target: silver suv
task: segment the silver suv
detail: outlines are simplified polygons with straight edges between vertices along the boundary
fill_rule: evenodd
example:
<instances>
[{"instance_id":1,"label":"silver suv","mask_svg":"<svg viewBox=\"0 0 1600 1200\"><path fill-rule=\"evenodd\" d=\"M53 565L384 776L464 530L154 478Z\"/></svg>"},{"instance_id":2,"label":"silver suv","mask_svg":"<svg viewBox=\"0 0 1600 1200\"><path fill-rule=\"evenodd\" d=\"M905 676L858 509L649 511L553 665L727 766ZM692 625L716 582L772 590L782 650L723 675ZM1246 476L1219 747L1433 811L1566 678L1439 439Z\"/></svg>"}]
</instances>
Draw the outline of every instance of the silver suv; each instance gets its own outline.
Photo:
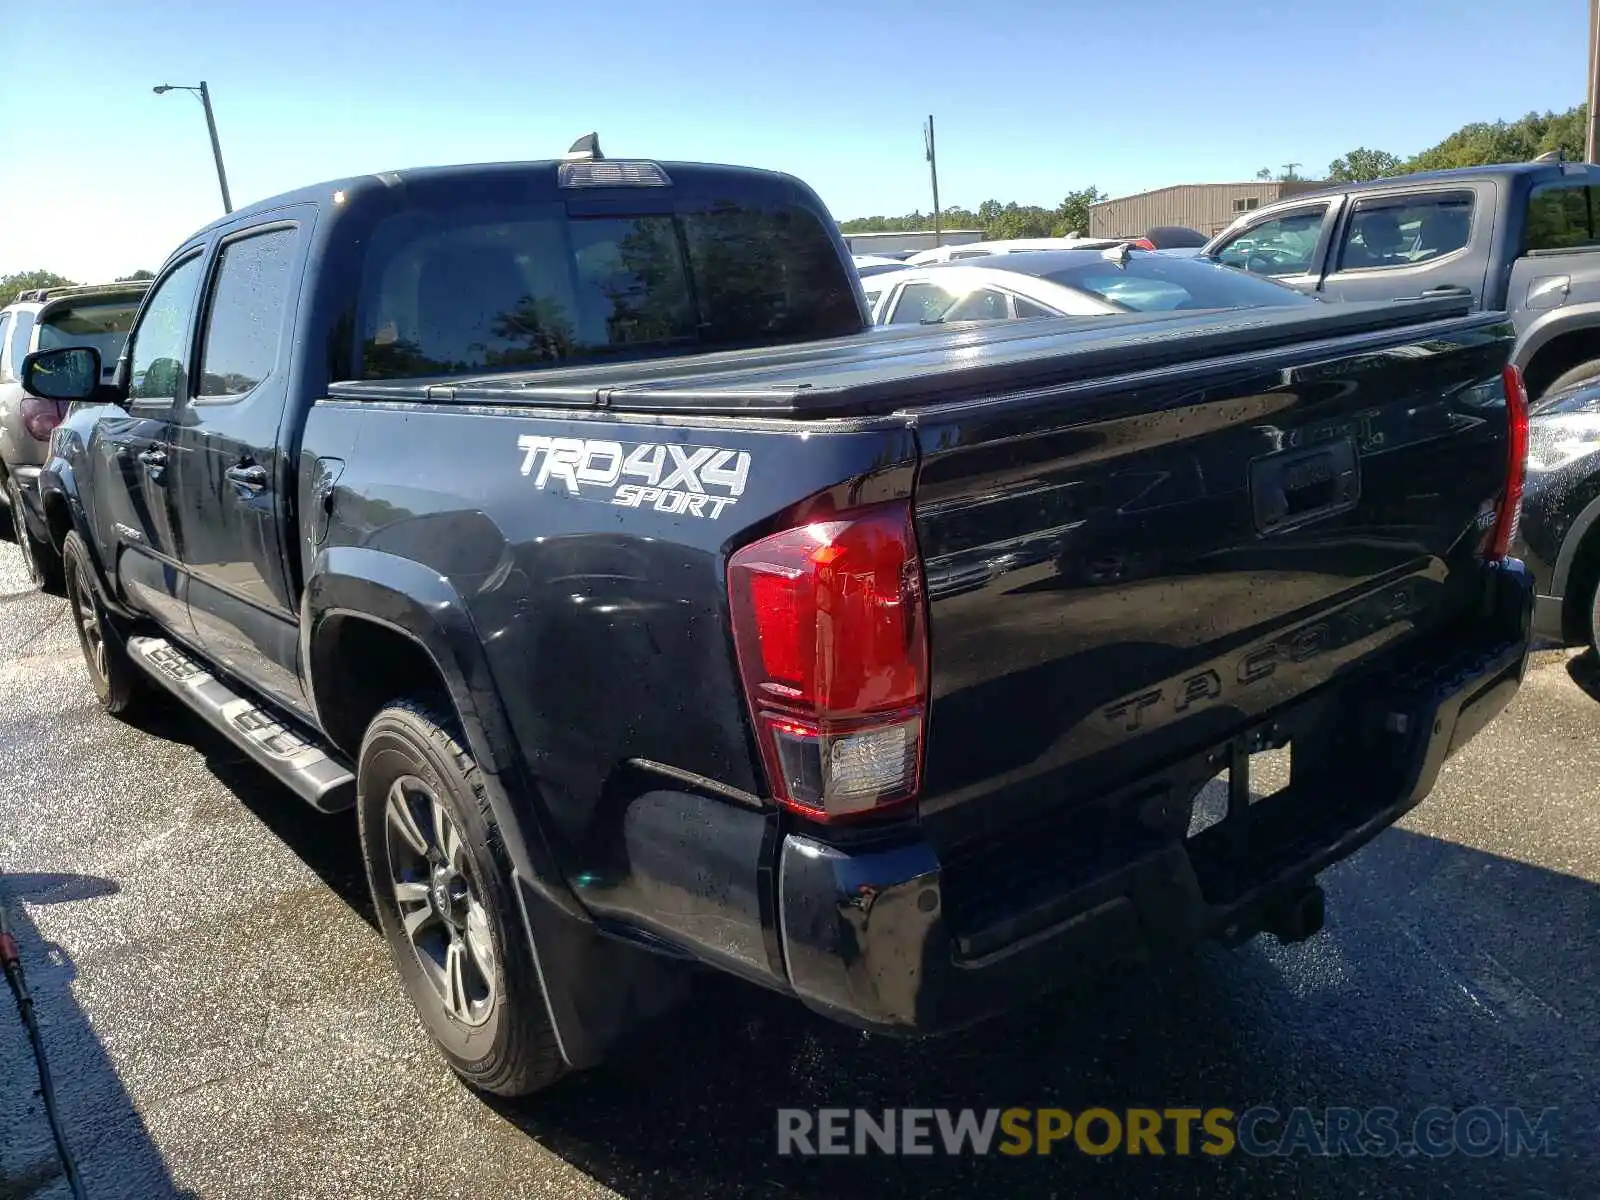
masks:
<instances>
[{"instance_id":1,"label":"silver suv","mask_svg":"<svg viewBox=\"0 0 1600 1200\"><path fill-rule=\"evenodd\" d=\"M39 501L37 480L48 453L50 433L65 415L65 404L25 395L20 382L24 357L31 352L62 346L91 345L98 347L108 383L149 281L126 281L111 284L40 289L21 292L15 302L0 310L0 489L31 577L36 584L52 587L59 582L61 562L51 543Z\"/></svg>"}]
</instances>

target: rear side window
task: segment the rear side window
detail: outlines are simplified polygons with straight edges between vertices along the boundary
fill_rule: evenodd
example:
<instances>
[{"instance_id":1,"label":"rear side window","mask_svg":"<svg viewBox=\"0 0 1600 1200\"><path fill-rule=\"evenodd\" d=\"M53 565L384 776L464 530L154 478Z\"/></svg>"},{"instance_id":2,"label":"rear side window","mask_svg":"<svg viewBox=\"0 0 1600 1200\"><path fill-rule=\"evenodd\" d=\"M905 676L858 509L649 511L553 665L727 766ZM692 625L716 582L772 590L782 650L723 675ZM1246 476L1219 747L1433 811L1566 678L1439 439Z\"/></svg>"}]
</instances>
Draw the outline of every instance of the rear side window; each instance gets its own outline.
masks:
<instances>
[{"instance_id":1,"label":"rear side window","mask_svg":"<svg viewBox=\"0 0 1600 1200\"><path fill-rule=\"evenodd\" d=\"M1531 192L1527 211L1524 241L1524 251L1560 250L1600 245L1600 233L1596 227L1596 201L1593 188L1582 183L1561 181L1536 186Z\"/></svg>"},{"instance_id":2,"label":"rear side window","mask_svg":"<svg viewBox=\"0 0 1600 1200\"><path fill-rule=\"evenodd\" d=\"M33 310L24 309L15 311L10 337L9 371L14 375L20 372L23 360L30 349L31 337L35 323L35 314Z\"/></svg>"},{"instance_id":3,"label":"rear side window","mask_svg":"<svg viewBox=\"0 0 1600 1200\"><path fill-rule=\"evenodd\" d=\"M1358 201L1343 234L1337 270L1416 266L1462 249L1469 243L1474 205L1473 192L1464 191L1400 198L1392 197Z\"/></svg>"},{"instance_id":4,"label":"rear side window","mask_svg":"<svg viewBox=\"0 0 1600 1200\"><path fill-rule=\"evenodd\" d=\"M12 314L8 312L0 312L0 352L4 350L6 339L11 327ZM17 359L15 368L1 352L0 355L0 378L6 378L12 373L20 369L20 359Z\"/></svg>"},{"instance_id":5,"label":"rear side window","mask_svg":"<svg viewBox=\"0 0 1600 1200\"><path fill-rule=\"evenodd\" d=\"M297 230L288 226L227 243L222 249L208 310L202 354L199 394L204 397L240 396L252 390L270 374L276 362L294 268Z\"/></svg>"},{"instance_id":6,"label":"rear side window","mask_svg":"<svg viewBox=\"0 0 1600 1200\"><path fill-rule=\"evenodd\" d=\"M99 350L103 376L112 377L138 308L139 296L86 301L63 306L54 306L44 312L38 323L37 346L39 350L77 346L91 346Z\"/></svg>"},{"instance_id":7,"label":"rear side window","mask_svg":"<svg viewBox=\"0 0 1600 1200\"><path fill-rule=\"evenodd\" d=\"M800 207L729 204L673 213L569 217L562 205L534 205L516 210L478 205L402 213L379 224L366 259L361 304L361 371L363 378L393 378L475 371L520 369L607 357L815 339L857 332L862 323L851 281L818 217Z\"/></svg>"},{"instance_id":8,"label":"rear side window","mask_svg":"<svg viewBox=\"0 0 1600 1200\"><path fill-rule=\"evenodd\" d=\"M900 292L889 320L890 324L912 324L935 323L941 321L957 299L952 293L932 283L912 283L906 285Z\"/></svg>"}]
</instances>

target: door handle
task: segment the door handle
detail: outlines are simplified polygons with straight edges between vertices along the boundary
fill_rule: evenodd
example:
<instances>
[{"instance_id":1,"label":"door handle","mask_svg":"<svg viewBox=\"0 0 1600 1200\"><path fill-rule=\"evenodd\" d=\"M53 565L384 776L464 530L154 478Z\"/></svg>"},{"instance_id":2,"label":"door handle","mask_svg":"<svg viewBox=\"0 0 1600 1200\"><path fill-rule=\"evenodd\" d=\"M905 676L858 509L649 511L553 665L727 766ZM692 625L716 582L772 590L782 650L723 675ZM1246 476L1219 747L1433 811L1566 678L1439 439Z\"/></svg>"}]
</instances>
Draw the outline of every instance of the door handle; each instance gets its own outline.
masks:
<instances>
[{"instance_id":1,"label":"door handle","mask_svg":"<svg viewBox=\"0 0 1600 1200\"><path fill-rule=\"evenodd\" d=\"M254 493L265 489L269 481L266 469L258 464L241 464L226 469L225 476L229 482L246 491Z\"/></svg>"}]
</instances>

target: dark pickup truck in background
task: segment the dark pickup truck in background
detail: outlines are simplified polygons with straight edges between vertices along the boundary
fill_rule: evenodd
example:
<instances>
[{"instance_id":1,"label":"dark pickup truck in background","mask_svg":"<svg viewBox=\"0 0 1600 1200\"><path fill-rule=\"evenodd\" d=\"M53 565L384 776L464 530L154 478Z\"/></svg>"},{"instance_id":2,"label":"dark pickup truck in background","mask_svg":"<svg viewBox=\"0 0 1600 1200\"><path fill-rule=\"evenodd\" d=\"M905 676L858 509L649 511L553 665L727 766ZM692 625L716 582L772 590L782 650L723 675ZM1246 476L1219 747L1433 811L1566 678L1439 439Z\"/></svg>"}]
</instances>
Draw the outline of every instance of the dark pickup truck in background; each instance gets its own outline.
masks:
<instances>
[{"instance_id":1,"label":"dark pickup truck in background","mask_svg":"<svg viewBox=\"0 0 1600 1200\"><path fill-rule=\"evenodd\" d=\"M174 694L309 803L356 810L379 920L420 1017L456 1070L481 1089L521 1094L596 1061L621 1034L681 996L696 963L725 970L864 1028L917 1033L957 1027L1121 954L1160 953L1200 938L1308 937L1323 918L1315 878L1426 796L1444 760L1508 703L1525 672L1532 589L1508 548L1521 487L1527 412L1506 319L1454 299L1332 308L1285 293L1283 307L873 330L842 238L815 194L790 177L734 168L603 159L589 149L568 161L411 171L328 183L242 209L190 238L160 270L108 388L89 349L32 355L27 387L78 404L57 432L40 486L90 672L108 710ZM1270 798L1252 794L1251 755L1288 745L1291 781ZM1194 797L1226 770L1226 815L1197 822Z\"/></svg>"},{"instance_id":2,"label":"dark pickup truck in background","mask_svg":"<svg viewBox=\"0 0 1600 1200\"><path fill-rule=\"evenodd\" d=\"M1480 309L1507 312L1518 334L1512 357L1533 400L1600 373L1600 168L1590 164L1537 161L1406 175L1305 193L1242 216L1208 243L1201 253L1329 300L1360 302L1452 293L1471 296Z\"/></svg>"}]
</instances>

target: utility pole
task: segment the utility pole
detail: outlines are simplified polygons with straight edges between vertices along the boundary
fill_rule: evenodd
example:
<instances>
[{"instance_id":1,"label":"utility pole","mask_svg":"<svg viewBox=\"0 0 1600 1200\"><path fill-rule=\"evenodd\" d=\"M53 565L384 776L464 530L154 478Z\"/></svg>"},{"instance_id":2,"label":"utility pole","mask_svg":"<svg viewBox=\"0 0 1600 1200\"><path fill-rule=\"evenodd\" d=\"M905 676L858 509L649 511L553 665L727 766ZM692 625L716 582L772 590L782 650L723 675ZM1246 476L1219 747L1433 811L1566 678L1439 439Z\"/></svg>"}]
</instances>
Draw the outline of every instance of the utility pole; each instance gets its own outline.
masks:
<instances>
[{"instance_id":1,"label":"utility pole","mask_svg":"<svg viewBox=\"0 0 1600 1200\"><path fill-rule=\"evenodd\" d=\"M1600 162L1597 152L1600 148L1600 0L1590 0L1588 36L1588 75L1585 161L1592 163Z\"/></svg>"},{"instance_id":2,"label":"utility pole","mask_svg":"<svg viewBox=\"0 0 1600 1200\"><path fill-rule=\"evenodd\" d=\"M942 235L941 216L938 192L938 186L933 115L929 114L924 130L926 158L930 166L934 215L934 229L936 246L942 245ZM1595 3L1600 3L1600 0L1594 0Z\"/></svg>"},{"instance_id":3,"label":"utility pole","mask_svg":"<svg viewBox=\"0 0 1600 1200\"><path fill-rule=\"evenodd\" d=\"M1295 180L1299 178L1295 173L1295 169L1302 164L1297 162L1290 162L1283 164L1285 169L1284 180ZM1595 2L1600 2L1600 0L1595 0Z\"/></svg>"}]
</instances>

